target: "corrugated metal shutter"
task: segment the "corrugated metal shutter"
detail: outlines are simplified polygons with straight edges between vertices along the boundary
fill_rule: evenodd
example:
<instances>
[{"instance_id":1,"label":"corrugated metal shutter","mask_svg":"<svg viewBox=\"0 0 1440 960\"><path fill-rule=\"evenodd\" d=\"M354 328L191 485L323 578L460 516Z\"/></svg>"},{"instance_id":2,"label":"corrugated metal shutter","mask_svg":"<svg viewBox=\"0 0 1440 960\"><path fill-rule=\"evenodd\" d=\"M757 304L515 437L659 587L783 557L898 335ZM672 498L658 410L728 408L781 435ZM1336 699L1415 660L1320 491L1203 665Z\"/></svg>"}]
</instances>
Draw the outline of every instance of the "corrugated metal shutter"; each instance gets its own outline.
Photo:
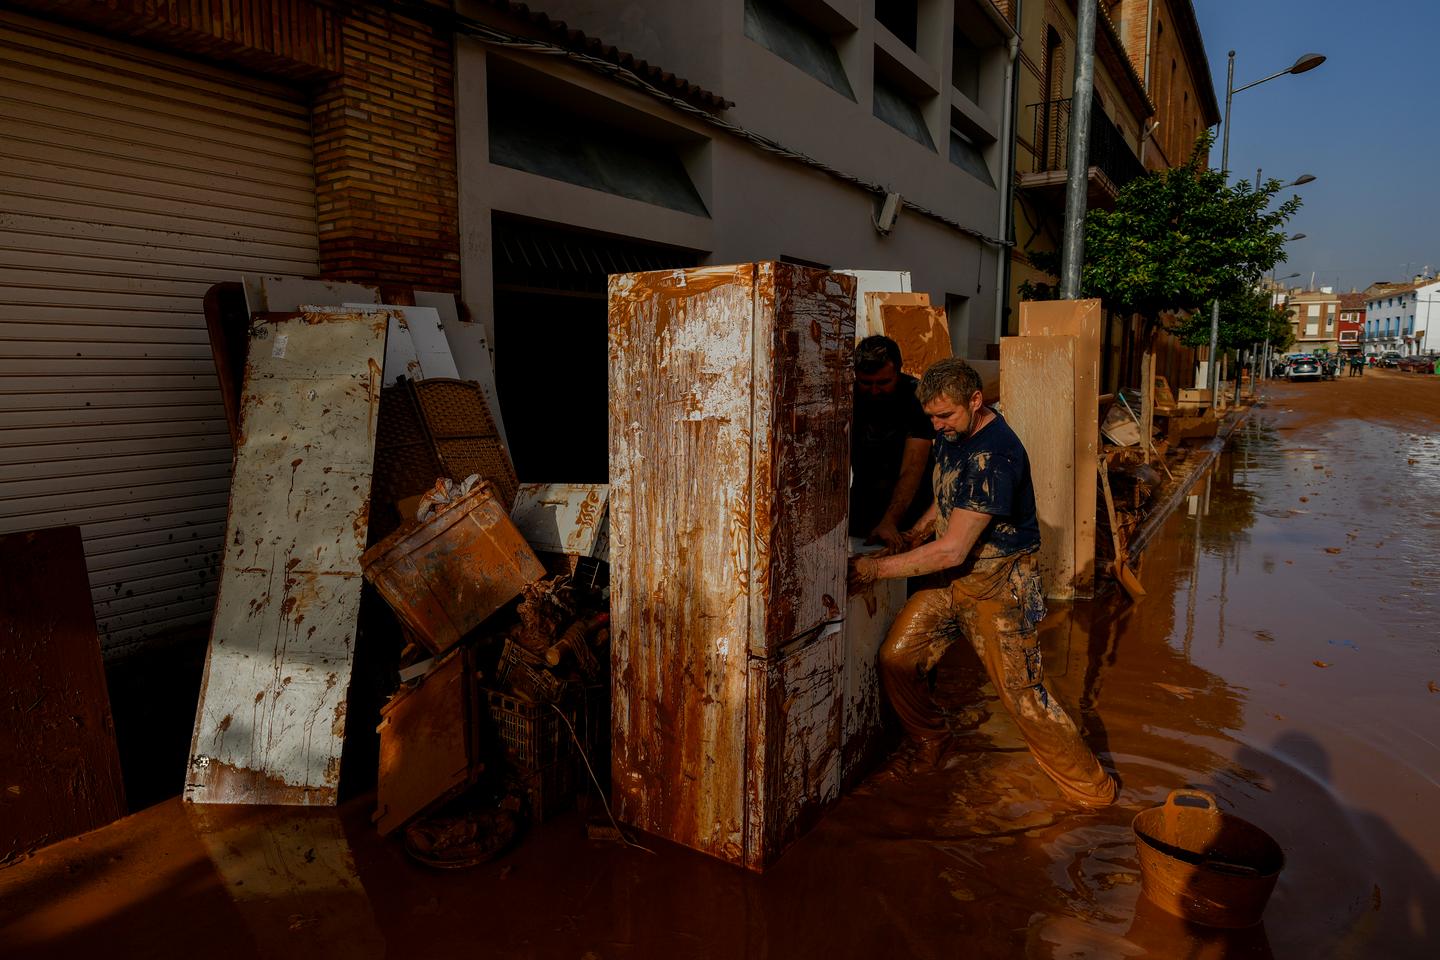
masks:
<instances>
[{"instance_id":1,"label":"corrugated metal shutter","mask_svg":"<svg viewBox=\"0 0 1440 960\"><path fill-rule=\"evenodd\" d=\"M0 532L78 523L83 530L95 607L107 651L122 648L153 634L210 619L228 495L231 452L202 312L202 297L210 285L249 273L312 276L318 272L313 156L308 104L298 91L0 10Z\"/></svg>"}]
</instances>

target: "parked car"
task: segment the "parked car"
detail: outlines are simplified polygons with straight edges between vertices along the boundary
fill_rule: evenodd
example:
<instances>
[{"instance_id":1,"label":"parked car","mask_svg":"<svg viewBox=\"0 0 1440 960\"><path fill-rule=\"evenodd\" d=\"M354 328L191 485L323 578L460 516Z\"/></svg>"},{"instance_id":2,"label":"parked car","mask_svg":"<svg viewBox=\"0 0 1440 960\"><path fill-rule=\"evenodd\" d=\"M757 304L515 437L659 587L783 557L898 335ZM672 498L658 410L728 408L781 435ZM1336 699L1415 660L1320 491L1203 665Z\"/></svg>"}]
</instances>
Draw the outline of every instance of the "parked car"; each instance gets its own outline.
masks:
<instances>
[{"instance_id":1,"label":"parked car","mask_svg":"<svg viewBox=\"0 0 1440 960\"><path fill-rule=\"evenodd\" d=\"M1323 378L1324 372L1323 364L1316 358L1309 356L1291 358L1286 371L1287 378L1292 381L1307 379L1319 380Z\"/></svg>"},{"instance_id":2,"label":"parked car","mask_svg":"<svg viewBox=\"0 0 1440 960\"><path fill-rule=\"evenodd\" d=\"M1382 355L1380 359L1380 363L1381 367L1394 368L1398 367L1399 362L1402 358L1398 352L1387 352Z\"/></svg>"},{"instance_id":3,"label":"parked car","mask_svg":"<svg viewBox=\"0 0 1440 960\"><path fill-rule=\"evenodd\" d=\"M1434 372L1436 361L1436 354L1426 354L1404 357L1398 363L1398 367L1401 371L1428 374Z\"/></svg>"}]
</instances>

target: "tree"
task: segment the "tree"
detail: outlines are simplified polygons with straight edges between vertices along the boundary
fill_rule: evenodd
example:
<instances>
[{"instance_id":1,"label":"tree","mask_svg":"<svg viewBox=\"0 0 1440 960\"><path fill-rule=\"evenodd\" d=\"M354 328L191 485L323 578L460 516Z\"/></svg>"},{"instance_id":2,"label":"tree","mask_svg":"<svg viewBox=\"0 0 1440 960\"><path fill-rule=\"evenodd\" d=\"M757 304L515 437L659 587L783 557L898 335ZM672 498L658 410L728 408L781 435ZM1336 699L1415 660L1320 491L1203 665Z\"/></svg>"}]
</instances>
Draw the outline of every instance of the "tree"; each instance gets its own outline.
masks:
<instances>
[{"instance_id":1,"label":"tree","mask_svg":"<svg viewBox=\"0 0 1440 960\"><path fill-rule=\"evenodd\" d=\"M1268 341L1278 350L1288 349L1294 339L1290 321L1293 311L1272 306L1271 295L1251 288L1234 294L1222 301L1218 331L1218 350L1242 349ZM1177 321L1171 327L1185 345L1190 347L1209 346L1211 312L1202 310Z\"/></svg>"},{"instance_id":2,"label":"tree","mask_svg":"<svg viewBox=\"0 0 1440 960\"><path fill-rule=\"evenodd\" d=\"M1153 330L1164 314L1187 315L1220 298L1222 304L1238 303L1258 286L1263 274L1285 259L1283 227L1299 208L1301 199L1294 197L1270 209L1283 184L1273 178L1257 190L1246 180L1230 186L1219 171L1209 169L1204 161L1214 134L1201 135L1185 165L1139 177L1120 190L1114 210L1090 209L1085 217L1081 296L1099 298L1113 309L1142 316ZM1031 256L1037 265L1058 276L1060 253L1038 250ZM1176 324L1182 334L1204 322L1208 344L1209 311ZM1048 291L1032 287L1021 295L1044 296Z\"/></svg>"}]
</instances>

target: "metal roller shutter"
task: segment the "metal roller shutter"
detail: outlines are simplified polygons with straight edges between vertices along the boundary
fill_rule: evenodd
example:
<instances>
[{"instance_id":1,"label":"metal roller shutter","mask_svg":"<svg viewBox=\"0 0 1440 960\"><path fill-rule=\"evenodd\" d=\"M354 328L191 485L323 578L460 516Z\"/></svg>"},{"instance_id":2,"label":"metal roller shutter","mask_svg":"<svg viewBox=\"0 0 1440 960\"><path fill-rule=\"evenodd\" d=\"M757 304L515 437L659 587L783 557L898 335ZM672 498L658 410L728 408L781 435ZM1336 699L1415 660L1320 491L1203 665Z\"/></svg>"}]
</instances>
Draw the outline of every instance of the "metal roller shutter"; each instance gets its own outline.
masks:
<instances>
[{"instance_id":1,"label":"metal roller shutter","mask_svg":"<svg viewBox=\"0 0 1440 960\"><path fill-rule=\"evenodd\" d=\"M118 651L158 632L209 621L228 497L231 452L203 318L202 297L210 285L249 273L312 276L318 272L314 172L308 103L296 90L0 10L0 533L77 523L83 530L94 605L107 651Z\"/></svg>"}]
</instances>

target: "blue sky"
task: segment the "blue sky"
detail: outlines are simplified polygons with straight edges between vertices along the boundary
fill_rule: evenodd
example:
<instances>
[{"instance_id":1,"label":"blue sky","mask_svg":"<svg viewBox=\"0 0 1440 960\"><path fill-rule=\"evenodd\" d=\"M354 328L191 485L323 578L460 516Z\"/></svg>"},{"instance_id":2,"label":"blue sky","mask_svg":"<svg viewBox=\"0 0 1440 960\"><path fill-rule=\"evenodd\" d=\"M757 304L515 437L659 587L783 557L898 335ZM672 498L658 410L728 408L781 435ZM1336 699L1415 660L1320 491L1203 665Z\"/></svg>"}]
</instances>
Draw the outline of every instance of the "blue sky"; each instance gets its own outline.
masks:
<instances>
[{"instance_id":1,"label":"blue sky","mask_svg":"<svg viewBox=\"0 0 1440 960\"><path fill-rule=\"evenodd\" d=\"M1227 51L1236 50L1236 87L1284 69L1304 52L1324 53L1328 61L1309 73L1283 76L1238 94L1233 98L1230 161L1232 176L1254 178L1256 168L1287 181L1303 173L1315 174L1317 181L1297 189L1305 201L1290 230L1308 235L1288 246L1289 260L1278 273L1302 272L1298 283L1336 284L1344 292L1380 279L1399 280L1427 266L1440 272L1440 24L1440 0L1381 0L1368 4L1330 0L1194 0L1223 113ZM1219 141L1212 162L1219 166Z\"/></svg>"}]
</instances>

